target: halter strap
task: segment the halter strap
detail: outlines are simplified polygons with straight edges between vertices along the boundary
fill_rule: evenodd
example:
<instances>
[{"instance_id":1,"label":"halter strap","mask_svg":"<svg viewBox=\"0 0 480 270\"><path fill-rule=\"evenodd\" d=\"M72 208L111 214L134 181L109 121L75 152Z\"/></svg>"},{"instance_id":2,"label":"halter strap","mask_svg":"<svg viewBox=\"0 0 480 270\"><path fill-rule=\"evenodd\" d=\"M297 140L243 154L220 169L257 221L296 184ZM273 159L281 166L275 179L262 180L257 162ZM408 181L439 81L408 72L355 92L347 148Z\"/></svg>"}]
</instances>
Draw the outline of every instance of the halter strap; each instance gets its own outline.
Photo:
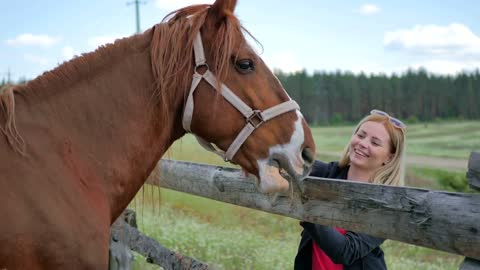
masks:
<instances>
[{"instance_id":1,"label":"halter strap","mask_svg":"<svg viewBox=\"0 0 480 270\"><path fill-rule=\"evenodd\" d=\"M294 110L299 110L299 106L293 99L279 104L262 111L252 109L224 84L218 82L214 74L210 71L205 58L203 45L200 32L197 32L194 43L195 66L192 83L188 97L185 105L182 122L183 127L187 132L191 133L191 124L194 107L194 102L193 95L200 81L204 79L230 103L235 108L244 116L247 123L237 136L229 147L226 152L219 149L212 144L201 138L195 135L199 143L207 150L215 153L222 157L225 161L231 161L241 146L256 128L265 122L281 114ZM204 66L208 69L202 74L197 72L198 68Z\"/></svg>"}]
</instances>

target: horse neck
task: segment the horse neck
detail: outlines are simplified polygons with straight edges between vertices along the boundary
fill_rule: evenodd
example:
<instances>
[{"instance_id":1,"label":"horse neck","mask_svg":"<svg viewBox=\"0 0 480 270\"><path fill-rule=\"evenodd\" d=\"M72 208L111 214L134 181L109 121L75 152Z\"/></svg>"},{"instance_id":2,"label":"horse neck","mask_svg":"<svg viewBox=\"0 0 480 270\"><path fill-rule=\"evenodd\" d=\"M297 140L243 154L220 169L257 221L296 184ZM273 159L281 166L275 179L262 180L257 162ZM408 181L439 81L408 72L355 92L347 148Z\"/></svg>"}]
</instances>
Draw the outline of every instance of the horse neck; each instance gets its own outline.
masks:
<instances>
[{"instance_id":1,"label":"horse neck","mask_svg":"<svg viewBox=\"0 0 480 270\"><path fill-rule=\"evenodd\" d=\"M36 89L25 95L25 102L30 105L23 110L23 116L31 123L33 115L36 126L41 126L40 130L49 130L47 137L42 139L56 150L53 154L60 155L65 164L59 164L77 171L88 171L88 175L79 175L76 180L81 181L103 193L109 205L111 218L113 221L128 204L143 184L159 159L172 143L184 133L180 123L181 110L183 94L168 102L174 107L168 108L156 104L152 99L155 84L151 68L149 45L151 34L147 32L141 36L137 36L115 43L106 58L86 59L92 68L68 84L52 80L47 89ZM31 142L36 141L43 135L39 132L24 139ZM169 119L158 120L169 109ZM129 41L128 46L121 45ZM32 85L39 84L34 81Z\"/></svg>"}]
</instances>

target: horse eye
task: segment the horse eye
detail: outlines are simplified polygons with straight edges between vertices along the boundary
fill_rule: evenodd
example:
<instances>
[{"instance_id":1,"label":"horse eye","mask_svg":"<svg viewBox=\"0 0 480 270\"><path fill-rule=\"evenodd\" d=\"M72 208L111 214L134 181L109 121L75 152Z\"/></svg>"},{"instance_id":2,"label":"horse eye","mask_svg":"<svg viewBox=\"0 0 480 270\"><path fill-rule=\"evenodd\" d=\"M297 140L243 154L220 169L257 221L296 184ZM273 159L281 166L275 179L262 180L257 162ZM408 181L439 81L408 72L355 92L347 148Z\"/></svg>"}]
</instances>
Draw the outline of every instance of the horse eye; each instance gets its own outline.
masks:
<instances>
[{"instance_id":1,"label":"horse eye","mask_svg":"<svg viewBox=\"0 0 480 270\"><path fill-rule=\"evenodd\" d=\"M242 59L235 62L235 67L238 72L245 74L251 72L255 69L255 66L252 60L248 59Z\"/></svg>"}]
</instances>

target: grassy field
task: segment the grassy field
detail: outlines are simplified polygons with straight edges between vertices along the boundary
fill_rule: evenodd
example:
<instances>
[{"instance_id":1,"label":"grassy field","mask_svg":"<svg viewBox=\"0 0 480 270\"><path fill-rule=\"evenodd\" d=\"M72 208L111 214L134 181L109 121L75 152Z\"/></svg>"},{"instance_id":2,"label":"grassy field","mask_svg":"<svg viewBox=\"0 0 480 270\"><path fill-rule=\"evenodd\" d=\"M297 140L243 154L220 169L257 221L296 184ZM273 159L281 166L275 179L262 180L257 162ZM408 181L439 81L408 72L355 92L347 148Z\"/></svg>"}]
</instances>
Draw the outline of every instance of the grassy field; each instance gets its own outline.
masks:
<instances>
[{"instance_id":1,"label":"grassy field","mask_svg":"<svg viewBox=\"0 0 480 270\"><path fill-rule=\"evenodd\" d=\"M464 122L445 122L409 125L407 129L407 151L408 155L415 155L437 157L443 157L463 159L468 159L469 155L472 150L480 150L480 121L466 121ZM319 152L338 152L342 151L346 143L352 134L353 126L345 126L341 127L335 127L315 128L311 129Z\"/></svg>"},{"instance_id":2,"label":"grassy field","mask_svg":"<svg viewBox=\"0 0 480 270\"><path fill-rule=\"evenodd\" d=\"M136 210L140 229L148 235L156 239L166 247L210 264L216 269L293 269L293 262L300 238L301 229L297 220L214 201L199 197L167 190L151 191L152 187L145 187L145 192L140 192L130 207ZM480 122L462 122L458 123L438 123L411 125L408 130L408 154L467 159L471 150L480 150ZM463 257L447 253L388 240L381 246L385 251L388 269L458 269ZM167 158L226 166L230 166L214 155L203 150L191 136L187 136L173 146L165 156ZM342 127L312 128L318 149L329 152L340 152L351 135L353 126ZM419 187L434 188L441 187L434 179L437 172L428 168L409 168L407 182ZM136 256L135 269L159 269L144 262L142 256Z\"/></svg>"}]
</instances>

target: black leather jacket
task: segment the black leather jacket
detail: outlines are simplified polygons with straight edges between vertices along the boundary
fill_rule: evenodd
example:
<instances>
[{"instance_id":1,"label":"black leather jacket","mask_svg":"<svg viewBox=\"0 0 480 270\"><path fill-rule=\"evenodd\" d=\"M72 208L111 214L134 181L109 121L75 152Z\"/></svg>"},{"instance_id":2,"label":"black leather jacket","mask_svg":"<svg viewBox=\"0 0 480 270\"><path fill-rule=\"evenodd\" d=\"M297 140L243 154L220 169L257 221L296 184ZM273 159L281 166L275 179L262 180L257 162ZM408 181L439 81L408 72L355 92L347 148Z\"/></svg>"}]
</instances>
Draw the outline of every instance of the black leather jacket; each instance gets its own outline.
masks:
<instances>
[{"instance_id":1,"label":"black leather jacket","mask_svg":"<svg viewBox=\"0 0 480 270\"><path fill-rule=\"evenodd\" d=\"M380 246L385 240L364 234L347 231L344 236L333 228L317 224L306 222L300 222L304 228L297 255L296 254L294 270L312 270L312 244L317 244L332 260L335 263L344 265L344 270L378 270L387 269L384 259L384 254ZM339 179L347 179L348 167L342 168L338 167L338 162L324 163L319 161L315 161L311 175L312 176Z\"/></svg>"}]
</instances>

